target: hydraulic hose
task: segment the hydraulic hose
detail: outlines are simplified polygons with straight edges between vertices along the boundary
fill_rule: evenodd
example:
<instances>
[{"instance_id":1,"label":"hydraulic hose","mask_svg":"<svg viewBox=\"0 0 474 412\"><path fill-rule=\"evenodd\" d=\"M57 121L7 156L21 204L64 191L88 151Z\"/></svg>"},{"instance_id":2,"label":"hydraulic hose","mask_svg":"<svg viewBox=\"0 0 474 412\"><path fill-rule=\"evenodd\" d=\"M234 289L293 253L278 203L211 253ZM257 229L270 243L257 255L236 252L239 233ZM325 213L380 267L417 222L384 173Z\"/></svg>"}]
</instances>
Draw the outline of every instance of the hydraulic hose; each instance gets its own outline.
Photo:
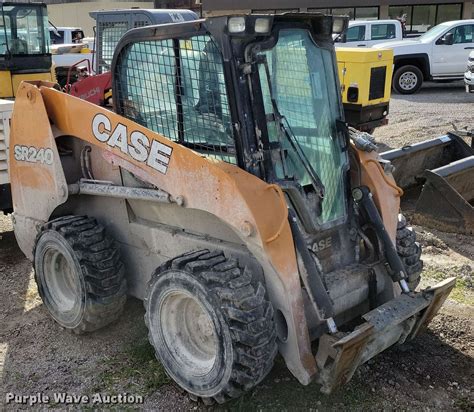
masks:
<instances>
[{"instance_id":1,"label":"hydraulic hose","mask_svg":"<svg viewBox=\"0 0 474 412\"><path fill-rule=\"evenodd\" d=\"M393 281L394 282L398 282L404 293L410 292L406 279L407 277L403 263L400 258L392 241L385 228L385 226L377 208L373 200L370 190L365 186L361 186L353 189L352 192L353 197L356 203L366 214L368 219L373 226L377 235L383 244L387 261L391 269L390 275Z\"/></svg>"}]
</instances>

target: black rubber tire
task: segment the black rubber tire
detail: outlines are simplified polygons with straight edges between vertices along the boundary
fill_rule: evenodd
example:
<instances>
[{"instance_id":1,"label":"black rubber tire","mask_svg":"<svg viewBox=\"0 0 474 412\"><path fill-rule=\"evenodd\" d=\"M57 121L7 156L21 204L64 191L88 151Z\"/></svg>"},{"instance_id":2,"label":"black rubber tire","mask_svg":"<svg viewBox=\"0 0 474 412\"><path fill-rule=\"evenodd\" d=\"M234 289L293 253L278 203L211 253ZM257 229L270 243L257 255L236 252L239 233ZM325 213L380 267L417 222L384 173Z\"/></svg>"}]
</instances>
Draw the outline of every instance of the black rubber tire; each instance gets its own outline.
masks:
<instances>
[{"instance_id":1,"label":"black rubber tire","mask_svg":"<svg viewBox=\"0 0 474 412\"><path fill-rule=\"evenodd\" d=\"M405 65L397 69L394 74L392 84L393 88L400 94L408 95L409 94L413 94L417 92L421 88L423 81L423 74L421 70L417 67L412 65ZM411 89L407 90L402 88L399 83L401 76L408 72L413 73L417 78L417 82L415 86Z\"/></svg>"},{"instance_id":2,"label":"black rubber tire","mask_svg":"<svg viewBox=\"0 0 474 412\"><path fill-rule=\"evenodd\" d=\"M257 385L270 371L277 353L276 334L271 303L267 300L264 286L259 282L248 268L242 269L235 259L227 259L221 251L212 252L203 250L183 255L167 262L156 271L150 280L144 303L146 311L145 322L149 330L149 339L156 352L156 356L172 379L190 394L191 399L196 401L200 399L206 404L223 403L232 398L236 398ZM168 312L162 309L168 296L173 293L188 293L199 303L210 320L216 339L216 352L208 371L197 373L195 367L196 361L183 366L183 358L177 351L178 345L168 345L160 319L169 319ZM177 335L185 335L183 327Z\"/></svg>"},{"instance_id":3,"label":"black rubber tire","mask_svg":"<svg viewBox=\"0 0 474 412\"><path fill-rule=\"evenodd\" d=\"M51 315L61 326L77 334L94 331L116 320L122 312L126 299L126 281L124 275L124 268L120 258L120 251L115 241L105 233L105 228L94 219L84 216L68 216L55 219L44 225L37 237L34 252L34 260L35 278L40 296ZM69 301L74 301L68 307L61 295L69 295ZM58 282L54 280L57 275L58 280L69 279L59 288ZM54 275L52 265L59 270ZM64 260L67 266L60 267Z\"/></svg>"},{"instance_id":4,"label":"black rubber tire","mask_svg":"<svg viewBox=\"0 0 474 412\"><path fill-rule=\"evenodd\" d=\"M416 240L416 234L414 230L411 226L408 226L405 217L399 213L398 220L396 241L397 251L405 267L408 278L408 284L411 290L414 290L418 285L420 281L423 268L423 262L421 259L422 247Z\"/></svg>"}]
</instances>

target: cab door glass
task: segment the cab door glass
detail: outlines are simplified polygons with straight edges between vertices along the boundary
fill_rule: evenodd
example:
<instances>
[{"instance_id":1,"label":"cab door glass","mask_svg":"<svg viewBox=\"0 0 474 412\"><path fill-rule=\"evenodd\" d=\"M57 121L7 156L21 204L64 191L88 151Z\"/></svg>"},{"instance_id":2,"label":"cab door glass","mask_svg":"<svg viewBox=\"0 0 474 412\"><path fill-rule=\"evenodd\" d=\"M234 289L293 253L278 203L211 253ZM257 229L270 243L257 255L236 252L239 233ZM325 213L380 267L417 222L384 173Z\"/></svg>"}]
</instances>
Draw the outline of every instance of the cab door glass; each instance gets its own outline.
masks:
<instances>
[{"instance_id":1,"label":"cab door glass","mask_svg":"<svg viewBox=\"0 0 474 412\"><path fill-rule=\"evenodd\" d=\"M442 41L448 34L453 34L453 44L464 44L473 42L473 31L474 25L463 25L454 28L450 30L446 33L439 39L438 38L437 44L443 44Z\"/></svg>"},{"instance_id":2,"label":"cab door glass","mask_svg":"<svg viewBox=\"0 0 474 412\"><path fill-rule=\"evenodd\" d=\"M459 44L472 43L473 41L473 33L474 25L463 25L455 28L454 33L454 44Z\"/></svg>"},{"instance_id":3,"label":"cab door glass","mask_svg":"<svg viewBox=\"0 0 474 412\"><path fill-rule=\"evenodd\" d=\"M4 16L4 19L0 19L0 55L6 55L8 52L8 45L11 41L11 20L9 16Z\"/></svg>"},{"instance_id":4,"label":"cab door glass","mask_svg":"<svg viewBox=\"0 0 474 412\"><path fill-rule=\"evenodd\" d=\"M394 24L372 24L371 27L371 41L388 40L395 39L396 35L396 29Z\"/></svg>"},{"instance_id":5,"label":"cab door glass","mask_svg":"<svg viewBox=\"0 0 474 412\"><path fill-rule=\"evenodd\" d=\"M64 31L60 30L51 30L49 31L50 35L50 43L53 44L63 44L64 42Z\"/></svg>"},{"instance_id":6,"label":"cab door glass","mask_svg":"<svg viewBox=\"0 0 474 412\"><path fill-rule=\"evenodd\" d=\"M294 178L308 191L312 183L308 171L276 123L274 117L272 103L273 98L280 114L284 117L284 122L294 135L304 154L325 187L325 194L322 204L322 213L317 218L319 224L325 224L343 218L345 214L345 206L343 193L344 187L343 181L347 163L347 159L342 149L337 130L336 124L341 115L338 104L339 100L335 68L333 64L331 51L317 46L306 30L280 30L278 41L274 47L258 54L260 58L264 57L268 67L268 76L264 65L259 65L259 72L270 143L277 143L282 147L284 154L282 161L276 161L275 170L278 179Z\"/></svg>"},{"instance_id":7,"label":"cab door glass","mask_svg":"<svg viewBox=\"0 0 474 412\"><path fill-rule=\"evenodd\" d=\"M365 37L366 29L364 25L360 25L362 26L355 26L348 28L346 36L346 42L364 41Z\"/></svg>"}]
</instances>

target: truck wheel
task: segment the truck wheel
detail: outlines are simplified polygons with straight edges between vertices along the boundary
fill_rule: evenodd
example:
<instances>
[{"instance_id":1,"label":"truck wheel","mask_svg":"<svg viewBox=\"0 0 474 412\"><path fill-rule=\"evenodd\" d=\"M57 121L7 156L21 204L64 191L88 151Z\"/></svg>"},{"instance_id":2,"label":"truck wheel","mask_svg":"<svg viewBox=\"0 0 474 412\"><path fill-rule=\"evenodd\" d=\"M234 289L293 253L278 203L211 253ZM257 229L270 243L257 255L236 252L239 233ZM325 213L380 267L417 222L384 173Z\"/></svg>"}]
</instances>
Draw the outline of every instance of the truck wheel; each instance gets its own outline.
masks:
<instances>
[{"instance_id":1,"label":"truck wheel","mask_svg":"<svg viewBox=\"0 0 474 412\"><path fill-rule=\"evenodd\" d=\"M423 75L421 71L418 67L410 65L406 65L399 68L395 71L393 79L393 87L398 93L403 94L412 94L417 92L420 88L423 82Z\"/></svg>"},{"instance_id":2,"label":"truck wheel","mask_svg":"<svg viewBox=\"0 0 474 412\"><path fill-rule=\"evenodd\" d=\"M178 257L168 262L157 270L150 281L144 302L146 311L145 321L149 331L149 339L156 351L156 355L170 376L196 400L201 399L205 404L220 403L239 396L257 385L271 370L277 351L276 334L271 303L266 300L264 286L256 280L248 268L241 269L235 259L227 259L222 252L212 252L202 250Z\"/></svg>"},{"instance_id":3,"label":"truck wheel","mask_svg":"<svg viewBox=\"0 0 474 412\"><path fill-rule=\"evenodd\" d=\"M400 213L398 217L398 222L396 240L397 251L405 267L408 277L408 283L411 290L414 290L419 284L423 267L423 262L421 259L421 255L422 249L420 245L416 240L416 234L414 230L411 226L408 226L405 217Z\"/></svg>"},{"instance_id":4,"label":"truck wheel","mask_svg":"<svg viewBox=\"0 0 474 412\"><path fill-rule=\"evenodd\" d=\"M107 236L104 229L95 219L84 216L68 216L52 220L43 226L37 238L34 254L35 278L40 296L51 315L61 326L75 333L91 332L109 324L120 316L126 300L126 284L123 265L120 259L120 251L114 240Z\"/></svg>"}]
</instances>

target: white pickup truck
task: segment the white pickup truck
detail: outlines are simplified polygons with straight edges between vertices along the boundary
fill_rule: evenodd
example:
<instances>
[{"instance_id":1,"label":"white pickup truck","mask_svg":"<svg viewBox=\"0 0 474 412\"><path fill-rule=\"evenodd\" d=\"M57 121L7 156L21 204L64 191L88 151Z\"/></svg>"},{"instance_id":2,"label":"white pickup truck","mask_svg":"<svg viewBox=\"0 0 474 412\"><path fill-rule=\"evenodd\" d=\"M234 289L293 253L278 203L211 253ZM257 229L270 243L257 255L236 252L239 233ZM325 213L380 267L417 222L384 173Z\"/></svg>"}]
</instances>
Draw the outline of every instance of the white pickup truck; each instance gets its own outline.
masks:
<instances>
[{"instance_id":1,"label":"white pickup truck","mask_svg":"<svg viewBox=\"0 0 474 412\"><path fill-rule=\"evenodd\" d=\"M402 94L411 94L417 92L424 81L446 81L463 79L467 60L470 53L474 48L474 19L447 22L437 25L415 40L405 40L398 42L386 42L375 45L374 48L394 50L394 64L393 89Z\"/></svg>"},{"instance_id":2,"label":"white pickup truck","mask_svg":"<svg viewBox=\"0 0 474 412\"><path fill-rule=\"evenodd\" d=\"M62 86L66 85L69 69L74 65L79 64L85 67L89 67L93 71L93 58L94 38L85 38L83 30L78 27L63 27L49 26L52 58L55 67L58 83Z\"/></svg>"},{"instance_id":3,"label":"white pickup truck","mask_svg":"<svg viewBox=\"0 0 474 412\"><path fill-rule=\"evenodd\" d=\"M337 36L334 40L336 47L370 47L376 44L389 41L399 41L403 39L403 31L401 23L397 20L381 20L365 21L357 20L355 21L350 21L348 29L344 32Z\"/></svg>"},{"instance_id":4,"label":"white pickup truck","mask_svg":"<svg viewBox=\"0 0 474 412\"><path fill-rule=\"evenodd\" d=\"M473 93L474 93L474 51L472 51L469 56L467 68L465 73L464 78L466 88L466 92Z\"/></svg>"},{"instance_id":5,"label":"white pickup truck","mask_svg":"<svg viewBox=\"0 0 474 412\"><path fill-rule=\"evenodd\" d=\"M50 26L49 29L50 41L51 45L60 44L70 44L80 42L85 37L84 33L82 29L78 27L54 27Z\"/></svg>"}]
</instances>

